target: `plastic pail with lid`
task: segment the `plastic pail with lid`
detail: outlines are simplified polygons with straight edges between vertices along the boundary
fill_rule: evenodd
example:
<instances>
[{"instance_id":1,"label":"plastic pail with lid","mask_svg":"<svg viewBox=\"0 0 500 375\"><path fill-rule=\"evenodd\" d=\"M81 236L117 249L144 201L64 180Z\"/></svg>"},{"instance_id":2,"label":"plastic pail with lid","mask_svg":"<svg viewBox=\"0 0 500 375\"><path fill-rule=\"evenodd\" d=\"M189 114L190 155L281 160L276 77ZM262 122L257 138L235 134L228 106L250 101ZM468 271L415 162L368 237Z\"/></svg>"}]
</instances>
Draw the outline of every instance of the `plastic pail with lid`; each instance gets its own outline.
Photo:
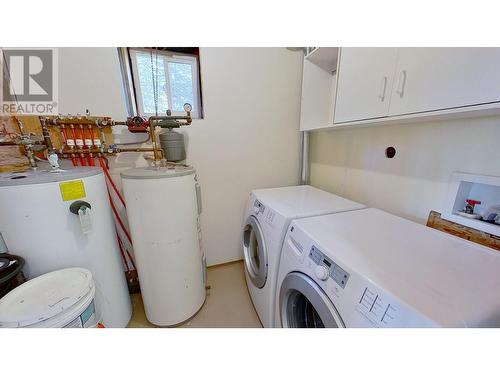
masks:
<instances>
[{"instance_id":1,"label":"plastic pail with lid","mask_svg":"<svg viewBox=\"0 0 500 375\"><path fill-rule=\"evenodd\" d=\"M90 271L83 268L69 268L51 272L32 279L12 290L0 300L0 327L10 328L23 327L30 328L55 327L80 328L95 327L99 323L96 313L94 300L95 294L95 285Z\"/></svg>"}]
</instances>

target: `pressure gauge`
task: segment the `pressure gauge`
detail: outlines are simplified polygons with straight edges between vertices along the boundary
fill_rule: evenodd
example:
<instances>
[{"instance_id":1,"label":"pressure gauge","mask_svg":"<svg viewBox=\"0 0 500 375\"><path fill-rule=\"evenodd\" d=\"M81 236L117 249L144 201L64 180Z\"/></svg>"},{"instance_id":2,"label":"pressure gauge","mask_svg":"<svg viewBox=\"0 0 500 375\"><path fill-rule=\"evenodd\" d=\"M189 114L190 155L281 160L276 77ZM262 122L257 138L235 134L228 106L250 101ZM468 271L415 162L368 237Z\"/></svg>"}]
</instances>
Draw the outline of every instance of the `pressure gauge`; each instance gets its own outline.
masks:
<instances>
[{"instance_id":1,"label":"pressure gauge","mask_svg":"<svg viewBox=\"0 0 500 375\"><path fill-rule=\"evenodd\" d=\"M186 112L191 112L192 110L192 105L189 103L185 103L183 107Z\"/></svg>"}]
</instances>

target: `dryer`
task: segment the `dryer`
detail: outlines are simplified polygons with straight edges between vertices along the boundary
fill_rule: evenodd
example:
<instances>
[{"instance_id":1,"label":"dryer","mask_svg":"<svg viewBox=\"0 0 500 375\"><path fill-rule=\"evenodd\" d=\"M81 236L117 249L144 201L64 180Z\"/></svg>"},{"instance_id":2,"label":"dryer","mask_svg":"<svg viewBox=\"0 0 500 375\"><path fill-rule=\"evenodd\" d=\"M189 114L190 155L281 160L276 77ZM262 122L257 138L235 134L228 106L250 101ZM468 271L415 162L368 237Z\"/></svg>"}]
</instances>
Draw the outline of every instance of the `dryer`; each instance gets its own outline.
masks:
<instances>
[{"instance_id":1,"label":"dryer","mask_svg":"<svg viewBox=\"0 0 500 375\"><path fill-rule=\"evenodd\" d=\"M500 297L497 292L500 281L500 256L499 252L381 211L370 208L361 210L317 217L294 220L288 229L283 246L277 283L277 294L275 304L275 325L281 327L500 327Z\"/></svg>"},{"instance_id":2,"label":"dryer","mask_svg":"<svg viewBox=\"0 0 500 375\"><path fill-rule=\"evenodd\" d=\"M291 220L297 218L328 214L360 209L366 207L360 204L307 185L254 190L250 195L246 210L242 234L246 281L250 295L263 327L274 327L274 302L279 259L284 237Z\"/></svg>"}]
</instances>

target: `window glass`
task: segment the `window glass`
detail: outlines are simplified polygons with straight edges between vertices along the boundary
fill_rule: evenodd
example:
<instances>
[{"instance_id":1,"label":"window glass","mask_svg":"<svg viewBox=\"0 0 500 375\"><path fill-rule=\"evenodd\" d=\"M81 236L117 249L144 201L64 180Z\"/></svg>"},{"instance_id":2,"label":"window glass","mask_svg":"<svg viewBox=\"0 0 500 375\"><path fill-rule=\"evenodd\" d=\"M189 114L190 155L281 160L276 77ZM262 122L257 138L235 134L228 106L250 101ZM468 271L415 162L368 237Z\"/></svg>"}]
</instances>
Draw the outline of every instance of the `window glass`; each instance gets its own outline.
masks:
<instances>
[{"instance_id":1,"label":"window glass","mask_svg":"<svg viewBox=\"0 0 500 375\"><path fill-rule=\"evenodd\" d=\"M168 62L168 69L172 100L172 111L177 111L181 112L184 111L183 106L186 103L194 104L193 83L192 68L191 64L175 62Z\"/></svg>"},{"instance_id":2,"label":"window glass","mask_svg":"<svg viewBox=\"0 0 500 375\"><path fill-rule=\"evenodd\" d=\"M169 107L167 92L167 87L165 75L165 70L164 59L155 57L154 55L151 61L151 55L147 53L137 53L136 56L137 70L139 78L141 96L142 98L142 104L144 113L155 114L156 112L154 96L154 92L153 75L155 78L155 82L158 82L158 113L164 114Z\"/></svg>"},{"instance_id":3,"label":"window glass","mask_svg":"<svg viewBox=\"0 0 500 375\"><path fill-rule=\"evenodd\" d=\"M133 79L137 109L141 115L150 116L155 114L164 115L167 110L171 110L173 115L185 115L184 104L188 103L192 105L191 117L196 118L202 118L200 79L198 65L198 57L193 54L177 54L171 51L165 50L148 51L147 49L128 49L132 65L131 70ZM158 82L157 92L158 96L157 102L158 108L155 108L154 82Z\"/></svg>"}]
</instances>

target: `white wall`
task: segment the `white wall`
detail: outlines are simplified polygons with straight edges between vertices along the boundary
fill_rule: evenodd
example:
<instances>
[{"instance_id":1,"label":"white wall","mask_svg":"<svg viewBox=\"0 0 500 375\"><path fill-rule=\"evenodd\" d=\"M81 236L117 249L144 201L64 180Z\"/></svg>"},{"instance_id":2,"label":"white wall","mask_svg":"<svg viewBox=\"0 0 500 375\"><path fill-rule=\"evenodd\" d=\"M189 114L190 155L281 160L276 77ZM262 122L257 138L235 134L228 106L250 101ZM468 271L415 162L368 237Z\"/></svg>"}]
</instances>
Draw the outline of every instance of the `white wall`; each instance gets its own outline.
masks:
<instances>
[{"instance_id":1,"label":"white wall","mask_svg":"<svg viewBox=\"0 0 500 375\"><path fill-rule=\"evenodd\" d=\"M58 48L59 60L59 102L58 109L60 114L85 114L85 110L89 109L92 115L106 115L118 119L124 119L127 115L126 106L119 67L118 53L116 48Z\"/></svg>"},{"instance_id":2,"label":"white wall","mask_svg":"<svg viewBox=\"0 0 500 375\"><path fill-rule=\"evenodd\" d=\"M221 263L242 258L240 241L243 212L250 191L255 188L272 187L297 184L299 173L299 126L302 54L281 48L202 48L201 53L201 65L204 119L194 121L193 126L187 130L189 138L188 163L194 165L198 170L203 190L204 213L202 217L204 244L209 264Z\"/></svg>"},{"instance_id":3,"label":"white wall","mask_svg":"<svg viewBox=\"0 0 500 375\"><path fill-rule=\"evenodd\" d=\"M202 187L203 212L202 217L203 244L209 265L227 262L242 258L240 241L243 213L248 195L252 189L297 184L299 171L299 124L302 57L301 52L292 52L282 48L201 48L201 66L204 119L194 121L190 128L183 128L188 138L188 163L196 167ZM115 48L97 49L88 52L96 54L95 60L86 60L87 50L80 48L60 52L60 100L62 108L69 108L65 112L83 111L89 107L94 114L109 114L118 120L125 117L125 103L122 95L117 55ZM131 166L145 164L141 156L136 154L121 154L111 165L114 175L118 176L120 171Z\"/></svg>"},{"instance_id":4,"label":"white wall","mask_svg":"<svg viewBox=\"0 0 500 375\"><path fill-rule=\"evenodd\" d=\"M364 128L354 128L313 134L311 138L311 183L316 186L360 202L372 207L376 207L421 223L425 223L430 210L441 212L446 202L449 179L453 171L492 175L500 175L500 117L488 117L482 118L409 124L377 126ZM393 159L385 158L385 148L393 145L397 152Z\"/></svg>"}]
</instances>

